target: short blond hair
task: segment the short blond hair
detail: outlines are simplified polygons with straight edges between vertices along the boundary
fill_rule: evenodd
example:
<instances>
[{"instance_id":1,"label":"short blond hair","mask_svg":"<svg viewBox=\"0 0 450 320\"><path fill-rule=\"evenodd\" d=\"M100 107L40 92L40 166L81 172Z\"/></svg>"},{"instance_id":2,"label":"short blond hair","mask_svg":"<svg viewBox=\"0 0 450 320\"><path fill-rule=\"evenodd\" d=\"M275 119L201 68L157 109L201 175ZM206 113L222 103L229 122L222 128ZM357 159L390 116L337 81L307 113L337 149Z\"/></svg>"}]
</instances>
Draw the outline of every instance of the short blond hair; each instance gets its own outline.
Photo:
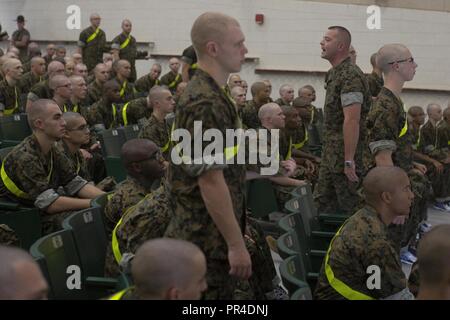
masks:
<instances>
[{"instance_id":1,"label":"short blond hair","mask_svg":"<svg viewBox=\"0 0 450 320\"><path fill-rule=\"evenodd\" d=\"M201 57L204 53L206 48L206 44L210 41L221 42L226 34L230 26L240 26L237 20L230 16L221 13L215 12L206 12L199 16L195 21L192 27L191 32L191 40L195 50L198 56Z\"/></svg>"}]
</instances>

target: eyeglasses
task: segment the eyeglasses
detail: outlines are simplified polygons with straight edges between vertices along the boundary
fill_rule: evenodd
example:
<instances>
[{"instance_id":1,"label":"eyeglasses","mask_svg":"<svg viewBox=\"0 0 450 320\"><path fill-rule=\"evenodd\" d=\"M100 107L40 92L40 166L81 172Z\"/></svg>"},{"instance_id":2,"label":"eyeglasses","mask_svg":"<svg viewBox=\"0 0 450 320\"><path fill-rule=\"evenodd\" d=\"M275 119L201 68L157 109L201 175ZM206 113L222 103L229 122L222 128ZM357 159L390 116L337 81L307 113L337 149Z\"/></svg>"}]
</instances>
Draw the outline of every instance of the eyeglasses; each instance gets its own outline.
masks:
<instances>
[{"instance_id":1,"label":"eyeglasses","mask_svg":"<svg viewBox=\"0 0 450 320\"><path fill-rule=\"evenodd\" d=\"M403 60L401 60L390 62L387 64L391 64L398 63L407 62L414 63L414 59L415 58L411 57Z\"/></svg>"},{"instance_id":2,"label":"eyeglasses","mask_svg":"<svg viewBox=\"0 0 450 320\"><path fill-rule=\"evenodd\" d=\"M71 129L66 129L66 131L82 131L86 132L90 131L90 130L87 124L86 124L84 125L83 125L77 128Z\"/></svg>"}]
</instances>

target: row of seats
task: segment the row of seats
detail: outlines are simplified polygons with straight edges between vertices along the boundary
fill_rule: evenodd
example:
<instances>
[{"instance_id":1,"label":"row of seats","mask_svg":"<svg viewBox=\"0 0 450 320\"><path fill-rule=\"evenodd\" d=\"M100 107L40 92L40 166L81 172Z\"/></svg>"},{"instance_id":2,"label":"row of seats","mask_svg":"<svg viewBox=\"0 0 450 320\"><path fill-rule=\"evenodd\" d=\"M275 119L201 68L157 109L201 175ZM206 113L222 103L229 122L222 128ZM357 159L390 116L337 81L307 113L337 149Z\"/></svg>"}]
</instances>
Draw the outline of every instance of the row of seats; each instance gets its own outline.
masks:
<instances>
[{"instance_id":1,"label":"row of seats","mask_svg":"<svg viewBox=\"0 0 450 320\"><path fill-rule=\"evenodd\" d=\"M53 299L97 299L105 297L114 292L122 290L130 285L130 280L123 273L117 278L110 278L104 277L105 258L108 241L103 218L103 210L107 195L103 195L101 199L97 199L92 202L92 207L75 213L63 221L63 230L50 234L39 239L31 246L30 253L35 258L48 282L50 287L49 297ZM75 286L79 279L79 287Z\"/></svg>"}]
</instances>

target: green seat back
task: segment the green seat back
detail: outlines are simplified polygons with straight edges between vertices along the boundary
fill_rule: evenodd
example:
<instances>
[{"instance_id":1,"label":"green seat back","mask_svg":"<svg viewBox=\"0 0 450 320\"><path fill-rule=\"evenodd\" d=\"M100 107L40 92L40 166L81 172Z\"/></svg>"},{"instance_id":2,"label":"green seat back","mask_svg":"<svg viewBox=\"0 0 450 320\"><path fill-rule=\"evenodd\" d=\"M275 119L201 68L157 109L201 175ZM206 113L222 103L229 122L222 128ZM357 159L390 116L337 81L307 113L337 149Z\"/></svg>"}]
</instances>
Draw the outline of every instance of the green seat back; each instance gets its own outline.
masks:
<instances>
[{"instance_id":1,"label":"green seat back","mask_svg":"<svg viewBox=\"0 0 450 320\"><path fill-rule=\"evenodd\" d=\"M126 142L126 139L123 130L119 129L110 129L102 131L99 135L99 139L101 144L102 152L104 157L120 157L122 145Z\"/></svg>"},{"instance_id":2,"label":"green seat back","mask_svg":"<svg viewBox=\"0 0 450 320\"><path fill-rule=\"evenodd\" d=\"M47 280L51 289L53 296L50 298L67 300L70 299L82 299L86 297L83 282L80 289L69 289L67 284L72 282L67 280L71 274L67 272L70 266L77 266L81 268L81 265L71 230L62 230L43 237L36 241L30 248L30 253L36 260L41 261L40 266L47 266L43 273L48 276ZM82 268L80 273L83 273ZM81 279L83 279L81 274Z\"/></svg>"},{"instance_id":3,"label":"green seat back","mask_svg":"<svg viewBox=\"0 0 450 320\"><path fill-rule=\"evenodd\" d=\"M309 287L306 281L306 274L303 265L302 261L298 255L288 257L281 262L279 270L283 285L288 291L290 296L291 295L300 288L309 288Z\"/></svg>"},{"instance_id":4,"label":"green seat back","mask_svg":"<svg viewBox=\"0 0 450 320\"><path fill-rule=\"evenodd\" d=\"M113 176L115 179L117 183L118 183L126 179L126 171L123 165L122 161L120 157L115 157L109 156L105 158L105 164L108 177L109 176Z\"/></svg>"},{"instance_id":5,"label":"green seat back","mask_svg":"<svg viewBox=\"0 0 450 320\"><path fill-rule=\"evenodd\" d=\"M298 289L290 296L290 300L312 300L312 296L311 289L308 287L302 287Z\"/></svg>"},{"instance_id":6,"label":"green seat back","mask_svg":"<svg viewBox=\"0 0 450 320\"><path fill-rule=\"evenodd\" d=\"M256 179L247 181L247 204L254 218L262 218L267 217L270 213L275 212L279 210L277 201L274 189L270 180L268 179Z\"/></svg>"},{"instance_id":7,"label":"green seat back","mask_svg":"<svg viewBox=\"0 0 450 320\"><path fill-rule=\"evenodd\" d=\"M27 120L27 116L24 112L20 114L14 114L10 116L6 116L0 117L0 140L2 140L2 145L14 145L19 143L25 138L31 134L31 130L28 124Z\"/></svg>"},{"instance_id":8,"label":"green seat back","mask_svg":"<svg viewBox=\"0 0 450 320\"><path fill-rule=\"evenodd\" d=\"M140 129L138 125L136 124L132 125L130 125L120 128L120 130L122 130L126 141L138 138L139 133Z\"/></svg>"},{"instance_id":9,"label":"green seat back","mask_svg":"<svg viewBox=\"0 0 450 320\"><path fill-rule=\"evenodd\" d=\"M35 241L41 237L42 233L41 218L38 209L32 208L19 207L13 211L8 211L0 213L0 224L5 224L14 230L20 241L22 248L28 250Z\"/></svg>"}]
</instances>

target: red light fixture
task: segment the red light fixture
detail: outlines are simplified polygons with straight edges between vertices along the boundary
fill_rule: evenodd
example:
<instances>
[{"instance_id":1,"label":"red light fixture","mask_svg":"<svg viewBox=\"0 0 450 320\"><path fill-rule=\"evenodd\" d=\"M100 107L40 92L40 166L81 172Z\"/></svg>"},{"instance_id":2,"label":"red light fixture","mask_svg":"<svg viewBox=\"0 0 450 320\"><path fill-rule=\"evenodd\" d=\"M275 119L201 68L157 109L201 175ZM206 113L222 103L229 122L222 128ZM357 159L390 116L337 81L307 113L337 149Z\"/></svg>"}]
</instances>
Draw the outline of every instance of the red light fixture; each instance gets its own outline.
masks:
<instances>
[{"instance_id":1,"label":"red light fixture","mask_svg":"<svg viewBox=\"0 0 450 320\"><path fill-rule=\"evenodd\" d=\"M255 17L255 22L258 24L262 25L264 22L264 14L256 14Z\"/></svg>"}]
</instances>

